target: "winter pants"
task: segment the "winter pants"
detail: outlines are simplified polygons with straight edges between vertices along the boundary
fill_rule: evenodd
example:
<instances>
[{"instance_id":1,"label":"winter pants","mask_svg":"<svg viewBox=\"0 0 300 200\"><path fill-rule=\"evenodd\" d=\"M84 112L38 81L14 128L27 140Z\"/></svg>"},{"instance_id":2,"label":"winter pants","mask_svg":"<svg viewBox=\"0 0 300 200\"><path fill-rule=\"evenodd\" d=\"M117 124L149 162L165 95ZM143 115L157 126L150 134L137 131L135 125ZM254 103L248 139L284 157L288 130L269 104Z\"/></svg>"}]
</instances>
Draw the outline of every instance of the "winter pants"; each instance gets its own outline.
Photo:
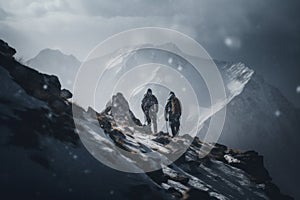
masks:
<instances>
[{"instance_id":1,"label":"winter pants","mask_svg":"<svg viewBox=\"0 0 300 200\"><path fill-rule=\"evenodd\" d=\"M169 122L169 126L170 125L173 137L177 135L179 131L180 123L180 119L178 118L171 118Z\"/></svg>"}]
</instances>

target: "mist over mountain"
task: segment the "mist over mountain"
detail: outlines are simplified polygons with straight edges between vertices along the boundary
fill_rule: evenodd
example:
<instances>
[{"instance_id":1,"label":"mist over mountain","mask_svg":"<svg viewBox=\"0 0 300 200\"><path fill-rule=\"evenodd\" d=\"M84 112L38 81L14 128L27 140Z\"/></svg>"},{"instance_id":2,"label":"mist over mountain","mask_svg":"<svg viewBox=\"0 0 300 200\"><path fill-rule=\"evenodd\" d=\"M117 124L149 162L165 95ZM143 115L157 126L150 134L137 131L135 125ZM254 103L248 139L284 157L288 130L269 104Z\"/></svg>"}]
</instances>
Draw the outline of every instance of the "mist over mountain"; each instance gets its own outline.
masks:
<instances>
[{"instance_id":1,"label":"mist over mountain","mask_svg":"<svg viewBox=\"0 0 300 200\"><path fill-rule=\"evenodd\" d=\"M75 56L71 55L67 55L56 49L51 49L47 48L42 50L33 58L29 59L26 63L27 65L44 73L56 75L61 81L62 87L71 90L73 89L74 80L77 72L81 64L81 63Z\"/></svg>"}]
</instances>

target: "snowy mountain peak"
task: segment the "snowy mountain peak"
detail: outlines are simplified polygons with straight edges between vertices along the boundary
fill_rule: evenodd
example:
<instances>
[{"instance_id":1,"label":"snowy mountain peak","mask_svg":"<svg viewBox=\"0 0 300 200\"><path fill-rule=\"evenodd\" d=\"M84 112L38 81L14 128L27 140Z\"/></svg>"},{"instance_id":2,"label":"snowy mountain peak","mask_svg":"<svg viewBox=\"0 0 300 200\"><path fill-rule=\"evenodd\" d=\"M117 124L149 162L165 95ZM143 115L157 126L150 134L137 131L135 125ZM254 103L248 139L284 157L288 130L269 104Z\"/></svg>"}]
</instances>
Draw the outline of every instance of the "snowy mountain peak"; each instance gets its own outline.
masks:
<instances>
[{"instance_id":1,"label":"snowy mountain peak","mask_svg":"<svg viewBox=\"0 0 300 200\"><path fill-rule=\"evenodd\" d=\"M240 62L236 63L226 62L222 61L218 61L214 60L219 69L221 73L224 82L226 86L227 95L231 101L235 96L237 96L242 93L242 92L244 88L251 79L254 73L254 70L253 70L248 67L243 63Z\"/></svg>"}]
</instances>

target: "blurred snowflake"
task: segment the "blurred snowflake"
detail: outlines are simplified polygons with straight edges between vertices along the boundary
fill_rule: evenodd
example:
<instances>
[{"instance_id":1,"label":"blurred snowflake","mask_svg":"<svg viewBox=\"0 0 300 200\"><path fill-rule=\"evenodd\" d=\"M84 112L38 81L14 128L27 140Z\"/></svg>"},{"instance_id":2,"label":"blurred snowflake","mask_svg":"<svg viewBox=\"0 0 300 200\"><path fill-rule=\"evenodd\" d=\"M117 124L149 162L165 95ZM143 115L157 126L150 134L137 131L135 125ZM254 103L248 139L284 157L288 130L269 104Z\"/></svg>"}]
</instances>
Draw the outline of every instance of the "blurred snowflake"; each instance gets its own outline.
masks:
<instances>
[{"instance_id":1,"label":"blurred snowflake","mask_svg":"<svg viewBox=\"0 0 300 200\"><path fill-rule=\"evenodd\" d=\"M276 117L279 117L281 114L282 113L278 110L276 110L274 114L275 114Z\"/></svg>"},{"instance_id":2,"label":"blurred snowflake","mask_svg":"<svg viewBox=\"0 0 300 200\"><path fill-rule=\"evenodd\" d=\"M296 91L299 95L300 94L300 85L296 87Z\"/></svg>"},{"instance_id":3,"label":"blurred snowflake","mask_svg":"<svg viewBox=\"0 0 300 200\"><path fill-rule=\"evenodd\" d=\"M224 43L228 48L235 49L239 49L241 46L241 40L239 38L235 37L225 37L224 42Z\"/></svg>"}]
</instances>

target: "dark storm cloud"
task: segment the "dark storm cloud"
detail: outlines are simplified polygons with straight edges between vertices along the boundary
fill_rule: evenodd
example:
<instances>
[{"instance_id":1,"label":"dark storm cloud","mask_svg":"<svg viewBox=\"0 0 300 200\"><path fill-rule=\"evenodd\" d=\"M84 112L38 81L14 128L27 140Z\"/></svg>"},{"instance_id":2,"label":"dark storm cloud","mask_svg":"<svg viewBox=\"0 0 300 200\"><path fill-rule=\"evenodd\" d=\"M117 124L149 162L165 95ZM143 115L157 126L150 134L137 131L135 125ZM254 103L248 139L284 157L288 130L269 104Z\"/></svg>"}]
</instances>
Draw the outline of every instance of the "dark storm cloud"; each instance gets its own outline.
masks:
<instances>
[{"instance_id":1,"label":"dark storm cloud","mask_svg":"<svg viewBox=\"0 0 300 200\"><path fill-rule=\"evenodd\" d=\"M174 15L173 10L174 5L170 4L170 1L152 0L153 1L133 0L117 0L115 1L81 1L81 4L87 14L105 17L119 17L117 16L126 17L134 17L141 16L139 17L152 16L169 16Z\"/></svg>"},{"instance_id":2,"label":"dark storm cloud","mask_svg":"<svg viewBox=\"0 0 300 200\"><path fill-rule=\"evenodd\" d=\"M92 0L88 1L79 0L27 1L9 0L0 0L0 7L14 16L8 17L0 11L0 37L2 37L19 49L19 53L27 58L33 57L40 49L48 47L60 49L67 53L73 53L81 59L97 44L111 35L127 29L148 26L157 26L175 29L189 35L199 41L214 58L231 61L242 61L254 68L257 72L262 73L271 83L275 85L296 104L300 107L300 95L296 93L296 88L299 83L300 43L300 20L299 7L300 1L296 0L285 1L279 0L228 0L224 1L216 0L154 0L150 1L146 0ZM30 41L30 45L20 38L27 38L26 41Z\"/></svg>"},{"instance_id":3,"label":"dark storm cloud","mask_svg":"<svg viewBox=\"0 0 300 200\"><path fill-rule=\"evenodd\" d=\"M50 13L57 12L66 12L71 11L69 6L69 2L67 1L53 1L54 3L50 3L45 5L46 4L42 4L36 3L36 1L32 2L31 2L28 7L31 14L36 17L41 17L45 16ZM59 3L55 3L56 2L60 2Z\"/></svg>"}]
</instances>

